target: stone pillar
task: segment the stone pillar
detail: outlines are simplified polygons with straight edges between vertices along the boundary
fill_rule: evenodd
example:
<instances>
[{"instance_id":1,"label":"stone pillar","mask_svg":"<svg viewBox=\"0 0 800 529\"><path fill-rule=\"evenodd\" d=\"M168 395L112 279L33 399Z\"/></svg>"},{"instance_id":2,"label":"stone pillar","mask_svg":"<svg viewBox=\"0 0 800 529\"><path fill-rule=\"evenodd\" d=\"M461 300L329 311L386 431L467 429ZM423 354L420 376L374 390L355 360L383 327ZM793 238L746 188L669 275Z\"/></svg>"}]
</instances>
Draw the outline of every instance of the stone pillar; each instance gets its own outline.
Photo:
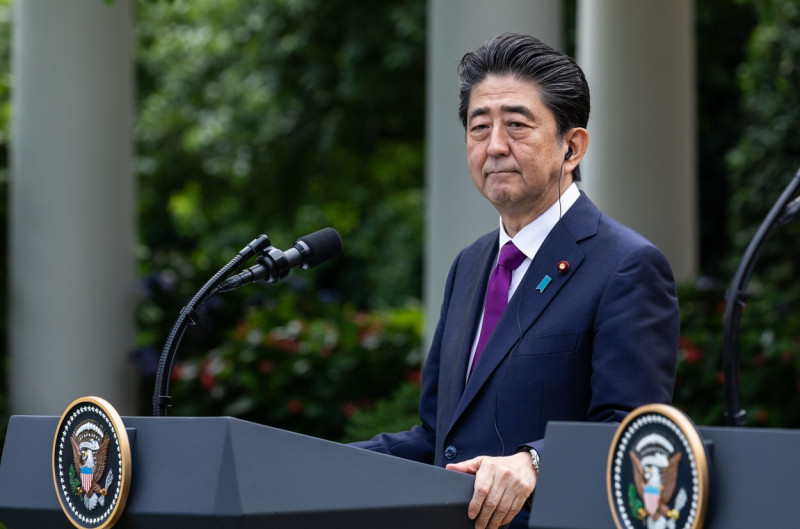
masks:
<instances>
[{"instance_id":1,"label":"stone pillar","mask_svg":"<svg viewBox=\"0 0 800 529\"><path fill-rule=\"evenodd\" d=\"M501 3L478 0L428 0L428 40L426 152L426 232L424 268L424 300L426 316L426 335L429 344L439 316L447 273L452 262L460 250L479 236L497 227L499 215L493 207L474 187L466 165L465 132L457 116L459 87L456 68L463 54L501 32L528 33L557 48L562 46L562 9L560 0L505 0Z\"/></svg>"},{"instance_id":2,"label":"stone pillar","mask_svg":"<svg viewBox=\"0 0 800 529\"><path fill-rule=\"evenodd\" d=\"M582 164L583 190L602 210L641 233L662 249L670 261L678 281L689 279L698 270L696 160L694 5L690 0L616 0L612 2L580 0L578 4L577 54L579 63L586 74L591 89L590 146Z\"/></svg>"},{"instance_id":3,"label":"stone pillar","mask_svg":"<svg viewBox=\"0 0 800 529\"><path fill-rule=\"evenodd\" d=\"M12 126L9 239L10 392L12 413L58 415L76 397L95 394L108 400L123 414L135 412L133 367L127 359L134 342L134 191L132 168L133 69L132 65L133 13L131 0L72 0L68 2L16 1L13 6L12 102L14 110Z\"/></svg>"}]
</instances>

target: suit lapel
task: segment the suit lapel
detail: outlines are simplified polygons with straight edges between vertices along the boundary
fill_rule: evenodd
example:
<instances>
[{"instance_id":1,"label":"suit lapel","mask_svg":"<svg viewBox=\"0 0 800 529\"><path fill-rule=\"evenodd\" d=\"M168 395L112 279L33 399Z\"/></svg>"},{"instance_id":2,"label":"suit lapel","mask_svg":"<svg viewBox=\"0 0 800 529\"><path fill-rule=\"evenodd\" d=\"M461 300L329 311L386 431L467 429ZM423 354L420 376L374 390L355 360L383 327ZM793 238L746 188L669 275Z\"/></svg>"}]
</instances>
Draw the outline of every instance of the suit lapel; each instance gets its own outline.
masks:
<instances>
[{"instance_id":1,"label":"suit lapel","mask_svg":"<svg viewBox=\"0 0 800 529\"><path fill-rule=\"evenodd\" d=\"M492 236L487 237L485 243L478 248L477 259L465 254L459 261L458 267L467 267L465 288L455 288L449 310L448 319L455 317L459 319L451 323L458 332L446 333L446 340L451 342L442 346L441 366L453 374L440 378L439 399L441 417L450 417L464 392L467 367L475 332L483 306L484 291L497 254L498 240L497 229Z\"/></svg>"},{"instance_id":2,"label":"suit lapel","mask_svg":"<svg viewBox=\"0 0 800 529\"><path fill-rule=\"evenodd\" d=\"M450 428L475 397L497 368L510 353L515 345L534 323L580 266L584 258L577 242L596 233L600 213L583 194L552 231L538 252L500 319L484 350L475 370L469 379L450 423ZM562 261L569 262L569 270L565 273L559 273L558 264ZM478 312L483 301L481 295L478 300ZM481 289L486 283L488 274L481 284ZM451 365L467 365L462 361ZM465 366L460 381L465 378ZM474 336L469 336L469 345ZM469 348L465 354L469 356Z\"/></svg>"}]
</instances>

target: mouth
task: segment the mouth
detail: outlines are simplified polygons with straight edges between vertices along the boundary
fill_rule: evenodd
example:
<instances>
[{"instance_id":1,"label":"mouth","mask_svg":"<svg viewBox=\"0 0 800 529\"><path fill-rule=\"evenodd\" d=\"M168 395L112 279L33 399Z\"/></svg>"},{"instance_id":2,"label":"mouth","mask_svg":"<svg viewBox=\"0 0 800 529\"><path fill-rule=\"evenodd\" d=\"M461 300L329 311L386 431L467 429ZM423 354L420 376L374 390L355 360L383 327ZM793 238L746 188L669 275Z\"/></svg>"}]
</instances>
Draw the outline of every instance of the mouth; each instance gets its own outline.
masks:
<instances>
[{"instance_id":1,"label":"mouth","mask_svg":"<svg viewBox=\"0 0 800 529\"><path fill-rule=\"evenodd\" d=\"M498 169L489 171L485 172L485 177L488 178L492 176L499 177L507 176L513 174L517 173L517 171L512 169Z\"/></svg>"}]
</instances>

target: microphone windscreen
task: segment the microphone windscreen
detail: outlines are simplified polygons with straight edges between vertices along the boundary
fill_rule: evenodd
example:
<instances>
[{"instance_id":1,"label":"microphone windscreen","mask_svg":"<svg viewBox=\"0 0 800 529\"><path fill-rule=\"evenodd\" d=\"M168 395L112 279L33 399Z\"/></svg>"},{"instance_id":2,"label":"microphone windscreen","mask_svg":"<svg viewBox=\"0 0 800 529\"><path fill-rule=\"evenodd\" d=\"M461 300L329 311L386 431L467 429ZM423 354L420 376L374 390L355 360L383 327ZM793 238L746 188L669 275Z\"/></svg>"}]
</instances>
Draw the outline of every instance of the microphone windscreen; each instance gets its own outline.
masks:
<instances>
[{"instance_id":1,"label":"microphone windscreen","mask_svg":"<svg viewBox=\"0 0 800 529\"><path fill-rule=\"evenodd\" d=\"M327 227L307 235L298 240L308 245L310 258L308 262L308 269L339 255L342 250L342 239L336 230L330 227Z\"/></svg>"}]
</instances>

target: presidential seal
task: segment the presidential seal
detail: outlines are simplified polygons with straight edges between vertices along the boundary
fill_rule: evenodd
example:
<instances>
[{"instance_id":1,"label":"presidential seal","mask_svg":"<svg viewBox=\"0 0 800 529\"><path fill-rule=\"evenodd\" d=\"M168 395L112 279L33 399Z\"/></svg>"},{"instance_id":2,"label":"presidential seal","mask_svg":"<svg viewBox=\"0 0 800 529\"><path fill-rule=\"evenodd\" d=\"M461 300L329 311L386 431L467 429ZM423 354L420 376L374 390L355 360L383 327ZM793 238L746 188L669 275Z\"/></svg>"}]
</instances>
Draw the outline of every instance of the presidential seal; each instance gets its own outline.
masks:
<instances>
[{"instance_id":1,"label":"presidential seal","mask_svg":"<svg viewBox=\"0 0 800 529\"><path fill-rule=\"evenodd\" d=\"M609 503L617 529L699 529L703 527L709 493L709 473L706 450L694 424L685 414L673 407L661 404L653 404L637 408L626 417L618 428L610 449L607 470L607 487Z\"/></svg>"},{"instance_id":2,"label":"presidential seal","mask_svg":"<svg viewBox=\"0 0 800 529\"><path fill-rule=\"evenodd\" d=\"M53 474L56 493L63 511L74 526L81 529L104 529L113 527L123 512L130 486L131 453L127 433L120 417L109 403L99 397L84 397L71 403L62 415L55 436L53 450Z\"/></svg>"}]
</instances>

